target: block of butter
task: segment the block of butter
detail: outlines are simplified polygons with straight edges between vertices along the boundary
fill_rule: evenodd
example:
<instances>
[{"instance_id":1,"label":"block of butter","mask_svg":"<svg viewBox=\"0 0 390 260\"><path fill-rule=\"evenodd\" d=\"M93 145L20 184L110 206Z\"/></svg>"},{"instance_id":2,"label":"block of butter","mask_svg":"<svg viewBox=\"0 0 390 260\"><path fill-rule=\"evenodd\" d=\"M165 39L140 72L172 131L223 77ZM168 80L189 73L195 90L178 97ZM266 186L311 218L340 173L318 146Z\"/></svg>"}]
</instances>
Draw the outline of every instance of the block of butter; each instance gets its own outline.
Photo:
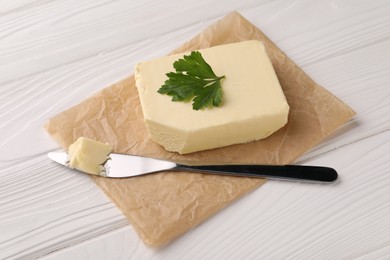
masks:
<instances>
[{"instance_id":1,"label":"block of butter","mask_svg":"<svg viewBox=\"0 0 390 260\"><path fill-rule=\"evenodd\" d=\"M168 56L137 64L135 68L135 78L144 117L149 134L154 141L161 145L167 150L183 154L258 140L267 137L285 125L288 117L289 107L263 43L255 40L241 42L228 44L199 50L205 60L218 76L225 75L222 84L223 100L221 106L200 110L193 110L190 102L172 102L170 96L160 94L156 91L162 86L167 78L166 73L174 71L173 62L190 53L185 53Z\"/></svg>"},{"instance_id":2,"label":"block of butter","mask_svg":"<svg viewBox=\"0 0 390 260\"><path fill-rule=\"evenodd\" d=\"M69 167L91 174L98 175L103 169L102 165L107 159L112 150L112 146L84 137L79 137L74 143L69 146L68 151L69 163Z\"/></svg>"}]
</instances>

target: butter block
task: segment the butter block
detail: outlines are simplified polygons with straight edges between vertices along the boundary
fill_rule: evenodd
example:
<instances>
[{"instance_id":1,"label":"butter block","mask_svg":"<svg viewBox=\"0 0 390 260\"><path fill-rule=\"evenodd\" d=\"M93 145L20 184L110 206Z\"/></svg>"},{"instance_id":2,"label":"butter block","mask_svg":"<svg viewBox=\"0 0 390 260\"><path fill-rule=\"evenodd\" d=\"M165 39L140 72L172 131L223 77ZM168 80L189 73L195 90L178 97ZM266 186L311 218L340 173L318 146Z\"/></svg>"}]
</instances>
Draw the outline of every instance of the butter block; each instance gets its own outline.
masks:
<instances>
[{"instance_id":1,"label":"butter block","mask_svg":"<svg viewBox=\"0 0 390 260\"><path fill-rule=\"evenodd\" d=\"M167 150L183 154L241 143L249 142L265 138L284 126L287 122L289 107L273 67L262 42L255 40L241 42L217 46L199 50L205 60L212 68L217 76L225 75L222 85L223 100L221 106L196 111L192 109L191 102L172 102L170 96L160 94L156 91L162 86L167 78L166 73L174 71L173 63L190 52L155 59L137 64L135 68L135 78L145 122L150 136L154 141L161 145Z\"/></svg>"},{"instance_id":2,"label":"butter block","mask_svg":"<svg viewBox=\"0 0 390 260\"><path fill-rule=\"evenodd\" d=\"M112 150L112 146L84 137L79 137L74 143L70 145L68 149L69 163L69 167L91 174L98 175L100 174L103 168L102 165L107 159Z\"/></svg>"}]
</instances>

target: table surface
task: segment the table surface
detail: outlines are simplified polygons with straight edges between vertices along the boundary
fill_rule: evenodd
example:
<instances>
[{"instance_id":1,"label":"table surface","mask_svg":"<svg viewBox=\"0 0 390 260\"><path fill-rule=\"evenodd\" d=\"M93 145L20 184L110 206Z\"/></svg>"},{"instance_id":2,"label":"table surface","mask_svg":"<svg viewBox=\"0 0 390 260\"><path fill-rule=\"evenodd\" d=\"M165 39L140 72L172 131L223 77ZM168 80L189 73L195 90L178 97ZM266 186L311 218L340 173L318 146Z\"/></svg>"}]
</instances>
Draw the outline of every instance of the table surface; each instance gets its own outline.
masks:
<instances>
[{"instance_id":1,"label":"table surface","mask_svg":"<svg viewBox=\"0 0 390 260\"><path fill-rule=\"evenodd\" d=\"M293 0L192 1L58 0L0 0L0 242L0 259L286 259L390 259L390 30L390 2L386 0ZM219 19L235 9L260 29L316 81L352 107L358 114L333 135L300 158L296 163L331 166L339 171L341 181L334 185L309 184L278 181L270 181L184 235L165 248L155 249L146 247L122 214L89 177L57 166L47 159L46 153L59 147L43 129L43 124L51 117L67 108L77 104L97 91L133 73L133 67L138 61L165 55Z\"/></svg>"}]
</instances>

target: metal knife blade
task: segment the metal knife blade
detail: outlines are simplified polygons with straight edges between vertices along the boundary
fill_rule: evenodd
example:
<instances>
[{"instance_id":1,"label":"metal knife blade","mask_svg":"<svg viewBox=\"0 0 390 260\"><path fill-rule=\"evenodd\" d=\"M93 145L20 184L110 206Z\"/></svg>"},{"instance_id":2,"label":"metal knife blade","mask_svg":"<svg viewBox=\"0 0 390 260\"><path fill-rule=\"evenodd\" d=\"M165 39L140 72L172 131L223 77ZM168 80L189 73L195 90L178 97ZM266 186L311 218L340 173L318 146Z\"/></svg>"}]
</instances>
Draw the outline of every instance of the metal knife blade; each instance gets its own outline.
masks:
<instances>
[{"instance_id":1,"label":"metal knife blade","mask_svg":"<svg viewBox=\"0 0 390 260\"><path fill-rule=\"evenodd\" d=\"M103 170L99 175L103 177L116 178L125 178L169 170L174 171L182 171L199 172L213 174L237 176L252 177L271 179L276 179L302 181L329 183L335 182L338 178L338 174L333 168L318 166L288 165L213 165L191 166L178 164L168 161L156 159L137 156L111 153L108 160L103 164ZM64 152L49 152L48 157L52 160L68 167L68 155Z\"/></svg>"}]
</instances>

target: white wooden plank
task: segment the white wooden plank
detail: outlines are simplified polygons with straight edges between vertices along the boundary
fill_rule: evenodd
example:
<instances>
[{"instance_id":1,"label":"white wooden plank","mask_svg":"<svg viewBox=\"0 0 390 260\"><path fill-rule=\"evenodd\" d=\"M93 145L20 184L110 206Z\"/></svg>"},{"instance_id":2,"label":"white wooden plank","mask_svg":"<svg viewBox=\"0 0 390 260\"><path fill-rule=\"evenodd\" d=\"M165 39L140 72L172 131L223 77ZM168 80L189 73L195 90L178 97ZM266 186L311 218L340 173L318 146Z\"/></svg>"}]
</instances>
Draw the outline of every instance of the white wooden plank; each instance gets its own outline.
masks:
<instances>
[{"instance_id":1,"label":"white wooden plank","mask_svg":"<svg viewBox=\"0 0 390 260\"><path fill-rule=\"evenodd\" d=\"M236 2L232 1L228 4L214 3L207 1L179 1L168 0L158 3L150 1L140 3L132 1L109 1L105 0L91 1L66 0L45 2L40 4L29 4L24 9L20 7L0 18L0 76L0 82L5 82L65 64L110 50L134 43L140 42L151 41L156 37L186 29L191 29L194 25L203 27L239 7L244 7L255 2L251 0ZM171 42L175 47L189 38L182 38L181 42ZM192 31L194 36L199 30Z\"/></svg>"},{"instance_id":2,"label":"white wooden plank","mask_svg":"<svg viewBox=\"0 0 390 260\"><path fill-rule=\"evenodd\" d=\"M390 112L390 88L387 86L390 81L390 74L386 72L390 70L390 39L380 43L357 50L310 65L306 69L316 80L330 91L352 107L357 113L353 120L337 132L300 159L300 162L317 155L328 152L336 148L379 133L390 130L390 117L388 116Z\"/></svg>"},{"instance_id":3,"label":"white wooden plank","mask_svg":"<svg viewBox=\"0 0 390 260\"><path fill-rule=\"evenodd\" d=\"M77 242L81 239L91 238L97 235L128 224L124 217L118 210L90 180L88 176L76 173L47 160L46 154L41 154L30 159L14 160L7 164L3 163L0 172L0 206L0 258L37 257L43 252L52 251Z\"/></svg>"},{"instance_id":4,"label":"white wooden plank","mask_svg":"<svg viewBox=\"0 0 390 260\"><path fill-rule=\"evenodd\" d=\"M370 44L376 36L378 40L388 37L389 19L381 15L390 9L389 3L383 0L371 2L369 6L359 3L351 4L353 8L347 8L343 5L326 1L317 2L305 1L303 3L295 2L286 5L282 0L274 3L249 1L223 3L204 1L189 2L165 1L158 6L149 2L141 4L119 1L82 1L69 0L65 1L39 2L29 3L23 8L18 5L10 12L6 12L0 19L0 65L1 83L42 71L105 51L159 36L196 25L207 25L231 11L238 10L266 32L274 40L295 60L300 64L304 64L305 60L301 61L299 53L311 62L310 56L315 56L314 61L324 54L333 55L357 46ZM304 43L310 45L296 53L284 46L300 46ZM369 42L356 41L354 38L370 32ZM355 25L356 15L363 25ZM289 42L285 44L278 39L287 38ZM317 22L306 22L314 16ZM298 17L302 13L308 17ZM355 28L368 29L359 31ZM324 35L331 36L324 39ZM324 23L329 23L323 27ZM289 28L284 27L288 24Z\"/></svg>"},{"instance_id":5,"label":"white wooden plank","mask_svg":"<svg viewBox=\"0 0 390 260\"><path fill-rule=\"evenodd\" d=\"M367 1L349 1L345 0L337 1L316 1L305 0L301 1L290 1L286 4L283 0L278 4L271 4L266 6L262 6L243 12L253 21L275 42L299 65L305 67L313 63L319 62L323 60L373 45L389 39L390 27L390 17L385 14L390 12L390 4L387 0Z\"/></svg>"}]
</instances>

